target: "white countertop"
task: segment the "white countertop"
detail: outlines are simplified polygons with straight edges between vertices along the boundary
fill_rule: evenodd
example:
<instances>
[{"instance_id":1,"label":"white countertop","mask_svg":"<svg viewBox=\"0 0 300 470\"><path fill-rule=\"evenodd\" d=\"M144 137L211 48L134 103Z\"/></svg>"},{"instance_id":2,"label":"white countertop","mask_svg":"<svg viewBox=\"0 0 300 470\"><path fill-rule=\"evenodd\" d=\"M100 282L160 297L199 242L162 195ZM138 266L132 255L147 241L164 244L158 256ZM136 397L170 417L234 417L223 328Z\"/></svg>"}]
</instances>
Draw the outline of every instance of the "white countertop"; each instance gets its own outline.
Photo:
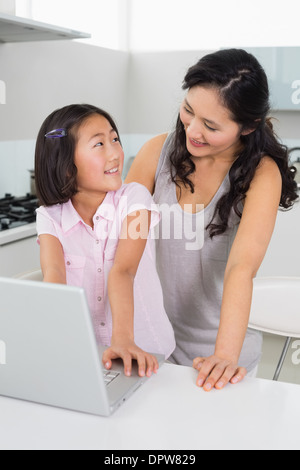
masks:
<instances>
[{"instance_id":1,"label":"white countertop","mask_svg":"<svg viewBox=\"0 0 300 470\"><path fill-rule=\"evenodd\" d=\"M0 232L0 246L6 245L10 243L32 237L37 235L36 226L36 222L29 224Z\"/></svg>"},{"instance_id":2,"label":"white countertop","mask_svg":"<svg viewBox=\"0 0 300 470\"><path fill-rule=\"evenodd\" d=\"M241 384L227 387L222 391L214 391L207 393L195 386L196 373L193 369L165 364L158 373L140 389L111 418L103 418L0 397L0 449L100 449L109 451L118 450L174 450L233 449L300 449L299 425L300 421L300 386L263 380L246 378Z\"/></svg>"}]
</instances>

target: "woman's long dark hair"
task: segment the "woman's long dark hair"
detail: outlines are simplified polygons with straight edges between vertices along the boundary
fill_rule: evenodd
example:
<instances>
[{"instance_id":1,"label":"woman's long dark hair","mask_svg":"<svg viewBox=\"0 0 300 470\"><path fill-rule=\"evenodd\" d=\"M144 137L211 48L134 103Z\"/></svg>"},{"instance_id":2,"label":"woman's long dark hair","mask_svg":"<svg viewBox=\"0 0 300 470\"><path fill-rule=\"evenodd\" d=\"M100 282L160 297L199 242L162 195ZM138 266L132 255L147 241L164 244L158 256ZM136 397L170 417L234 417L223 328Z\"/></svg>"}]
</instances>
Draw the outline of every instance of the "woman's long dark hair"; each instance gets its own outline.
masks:
<instances>
[{"instance_id":1,"label":"woman's long dark hair","mask_svg":"<svg viewBox=\"0 0 300 470\"><path fill-rule=\"evenodd\" d=\"M270 104L268 80L264 70L255 57L243 50L235 49L229 49L210 54L201 59L196 65L190 68L184 80L183 89L187 90L197 86L209 87L218 91L223 104L230 111L232 118L240 127L242 132L246 130L255 129L251 134L241 137L242 149L229 172L230 184L230 191L218 201L214 216L207 228L212 238L225 232L228 226L228 221L232 208L240 218L241 216L240 205L244 200L249 189L257 168L264 156L269 156L277 163L282 177L282 191L280 207L288 209L298 197L295 179L296 167L289 167L288 148L281 144L273 130L271 120L268 116L270 111ZM179 116L177 123L174 141L170 157L172 180L179 188L181 182L185 187L189 187L194 194L194 186L189 177L195 172L195 165L186 147L186 134L184 126Z\"/></svg>"}]
</instances>

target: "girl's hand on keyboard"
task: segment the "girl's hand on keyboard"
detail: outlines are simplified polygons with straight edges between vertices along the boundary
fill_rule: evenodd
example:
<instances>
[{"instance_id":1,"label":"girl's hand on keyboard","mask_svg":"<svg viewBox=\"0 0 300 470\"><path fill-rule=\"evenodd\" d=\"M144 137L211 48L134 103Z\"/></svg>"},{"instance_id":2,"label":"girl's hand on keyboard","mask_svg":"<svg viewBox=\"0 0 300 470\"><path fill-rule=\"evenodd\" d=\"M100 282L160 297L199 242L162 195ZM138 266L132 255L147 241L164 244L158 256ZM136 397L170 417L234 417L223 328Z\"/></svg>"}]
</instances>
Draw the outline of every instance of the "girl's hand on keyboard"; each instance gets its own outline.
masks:
<instances>
[{"instance_id":1,"label":"girl's hand on keyboard","mask_svg":"<svg viewBox=\"0 0 300 470\"><path fill-rule=\"evenodd\" d=\"M124 372L126 376L131 376L132 370L132 360L136 360L138 364L139 374L140 377L145 377L143 376L151 377L152 373L157 373L159 366L158 362L155 356L145 352L141 349L132 341L120 341L116 342L112 341L112 345L104 352L102 360L105 368L108 370L110 370L112 366L112 360L121 358L124 363Z\"/></svg>"}]
</instances>

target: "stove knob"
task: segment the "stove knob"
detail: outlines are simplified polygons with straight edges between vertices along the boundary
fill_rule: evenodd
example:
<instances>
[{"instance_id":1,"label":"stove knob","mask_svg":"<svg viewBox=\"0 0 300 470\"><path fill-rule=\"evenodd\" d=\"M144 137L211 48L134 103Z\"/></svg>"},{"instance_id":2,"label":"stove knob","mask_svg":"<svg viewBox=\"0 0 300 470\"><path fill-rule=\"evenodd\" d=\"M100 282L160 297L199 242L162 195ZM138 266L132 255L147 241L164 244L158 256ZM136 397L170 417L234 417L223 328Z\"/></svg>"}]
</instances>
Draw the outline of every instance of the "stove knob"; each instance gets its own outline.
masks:
<instances>
[{"instance_id":1,"label":"stove knob","mask_svg":"<svg viewBox=\"0 0 300 470\"><path fill-rule=\"evenodd\" d=\"M2 230L3 229L8 229L10 224L10 219L8 218L5 218L1 219Z\"/></svg>"}]
</instances>

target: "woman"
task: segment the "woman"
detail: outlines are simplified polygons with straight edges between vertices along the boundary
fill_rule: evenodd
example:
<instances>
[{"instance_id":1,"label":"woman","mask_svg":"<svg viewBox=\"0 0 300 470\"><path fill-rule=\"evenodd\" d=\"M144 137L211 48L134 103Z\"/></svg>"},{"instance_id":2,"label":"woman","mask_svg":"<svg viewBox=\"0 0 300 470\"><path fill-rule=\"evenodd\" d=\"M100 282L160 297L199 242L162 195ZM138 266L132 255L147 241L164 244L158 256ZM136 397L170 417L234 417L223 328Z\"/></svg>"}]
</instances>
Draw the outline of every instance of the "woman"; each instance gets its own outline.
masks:
<instances>
[{"instance_id":1,"label":"woman","mask_svg":"<svg viewBox=\"0 0 300 470\"><path fill-rule=\"evenodd\" d=\"M176 212L195 219L204 216L204 241L201 250L187 250L187 240L172 236L168 239L159 238L157 245L157 262L164 293L165 307L175 331L177 347L172 357L174 363L194 366L198 371L197 385L209 391L213 388L221 389L229 382L238 384L248 374L255 375L261 354L262 334L247 329L252 299L253 281L266 253L274 229L278 207L289 208L297 198L294 168L288 168L287 148L278 142L268 115L270 109L268 82L264 71L255 57L242 50L230 49L207 55L188 71L183 87L187 94L182 104L175 132L159 136L146 143L134 161L126 182L138 182L145 185L153 195L156 203L178 206ZM187 204L194 214L186 214Z\"/></svg>"}]
</instances>

